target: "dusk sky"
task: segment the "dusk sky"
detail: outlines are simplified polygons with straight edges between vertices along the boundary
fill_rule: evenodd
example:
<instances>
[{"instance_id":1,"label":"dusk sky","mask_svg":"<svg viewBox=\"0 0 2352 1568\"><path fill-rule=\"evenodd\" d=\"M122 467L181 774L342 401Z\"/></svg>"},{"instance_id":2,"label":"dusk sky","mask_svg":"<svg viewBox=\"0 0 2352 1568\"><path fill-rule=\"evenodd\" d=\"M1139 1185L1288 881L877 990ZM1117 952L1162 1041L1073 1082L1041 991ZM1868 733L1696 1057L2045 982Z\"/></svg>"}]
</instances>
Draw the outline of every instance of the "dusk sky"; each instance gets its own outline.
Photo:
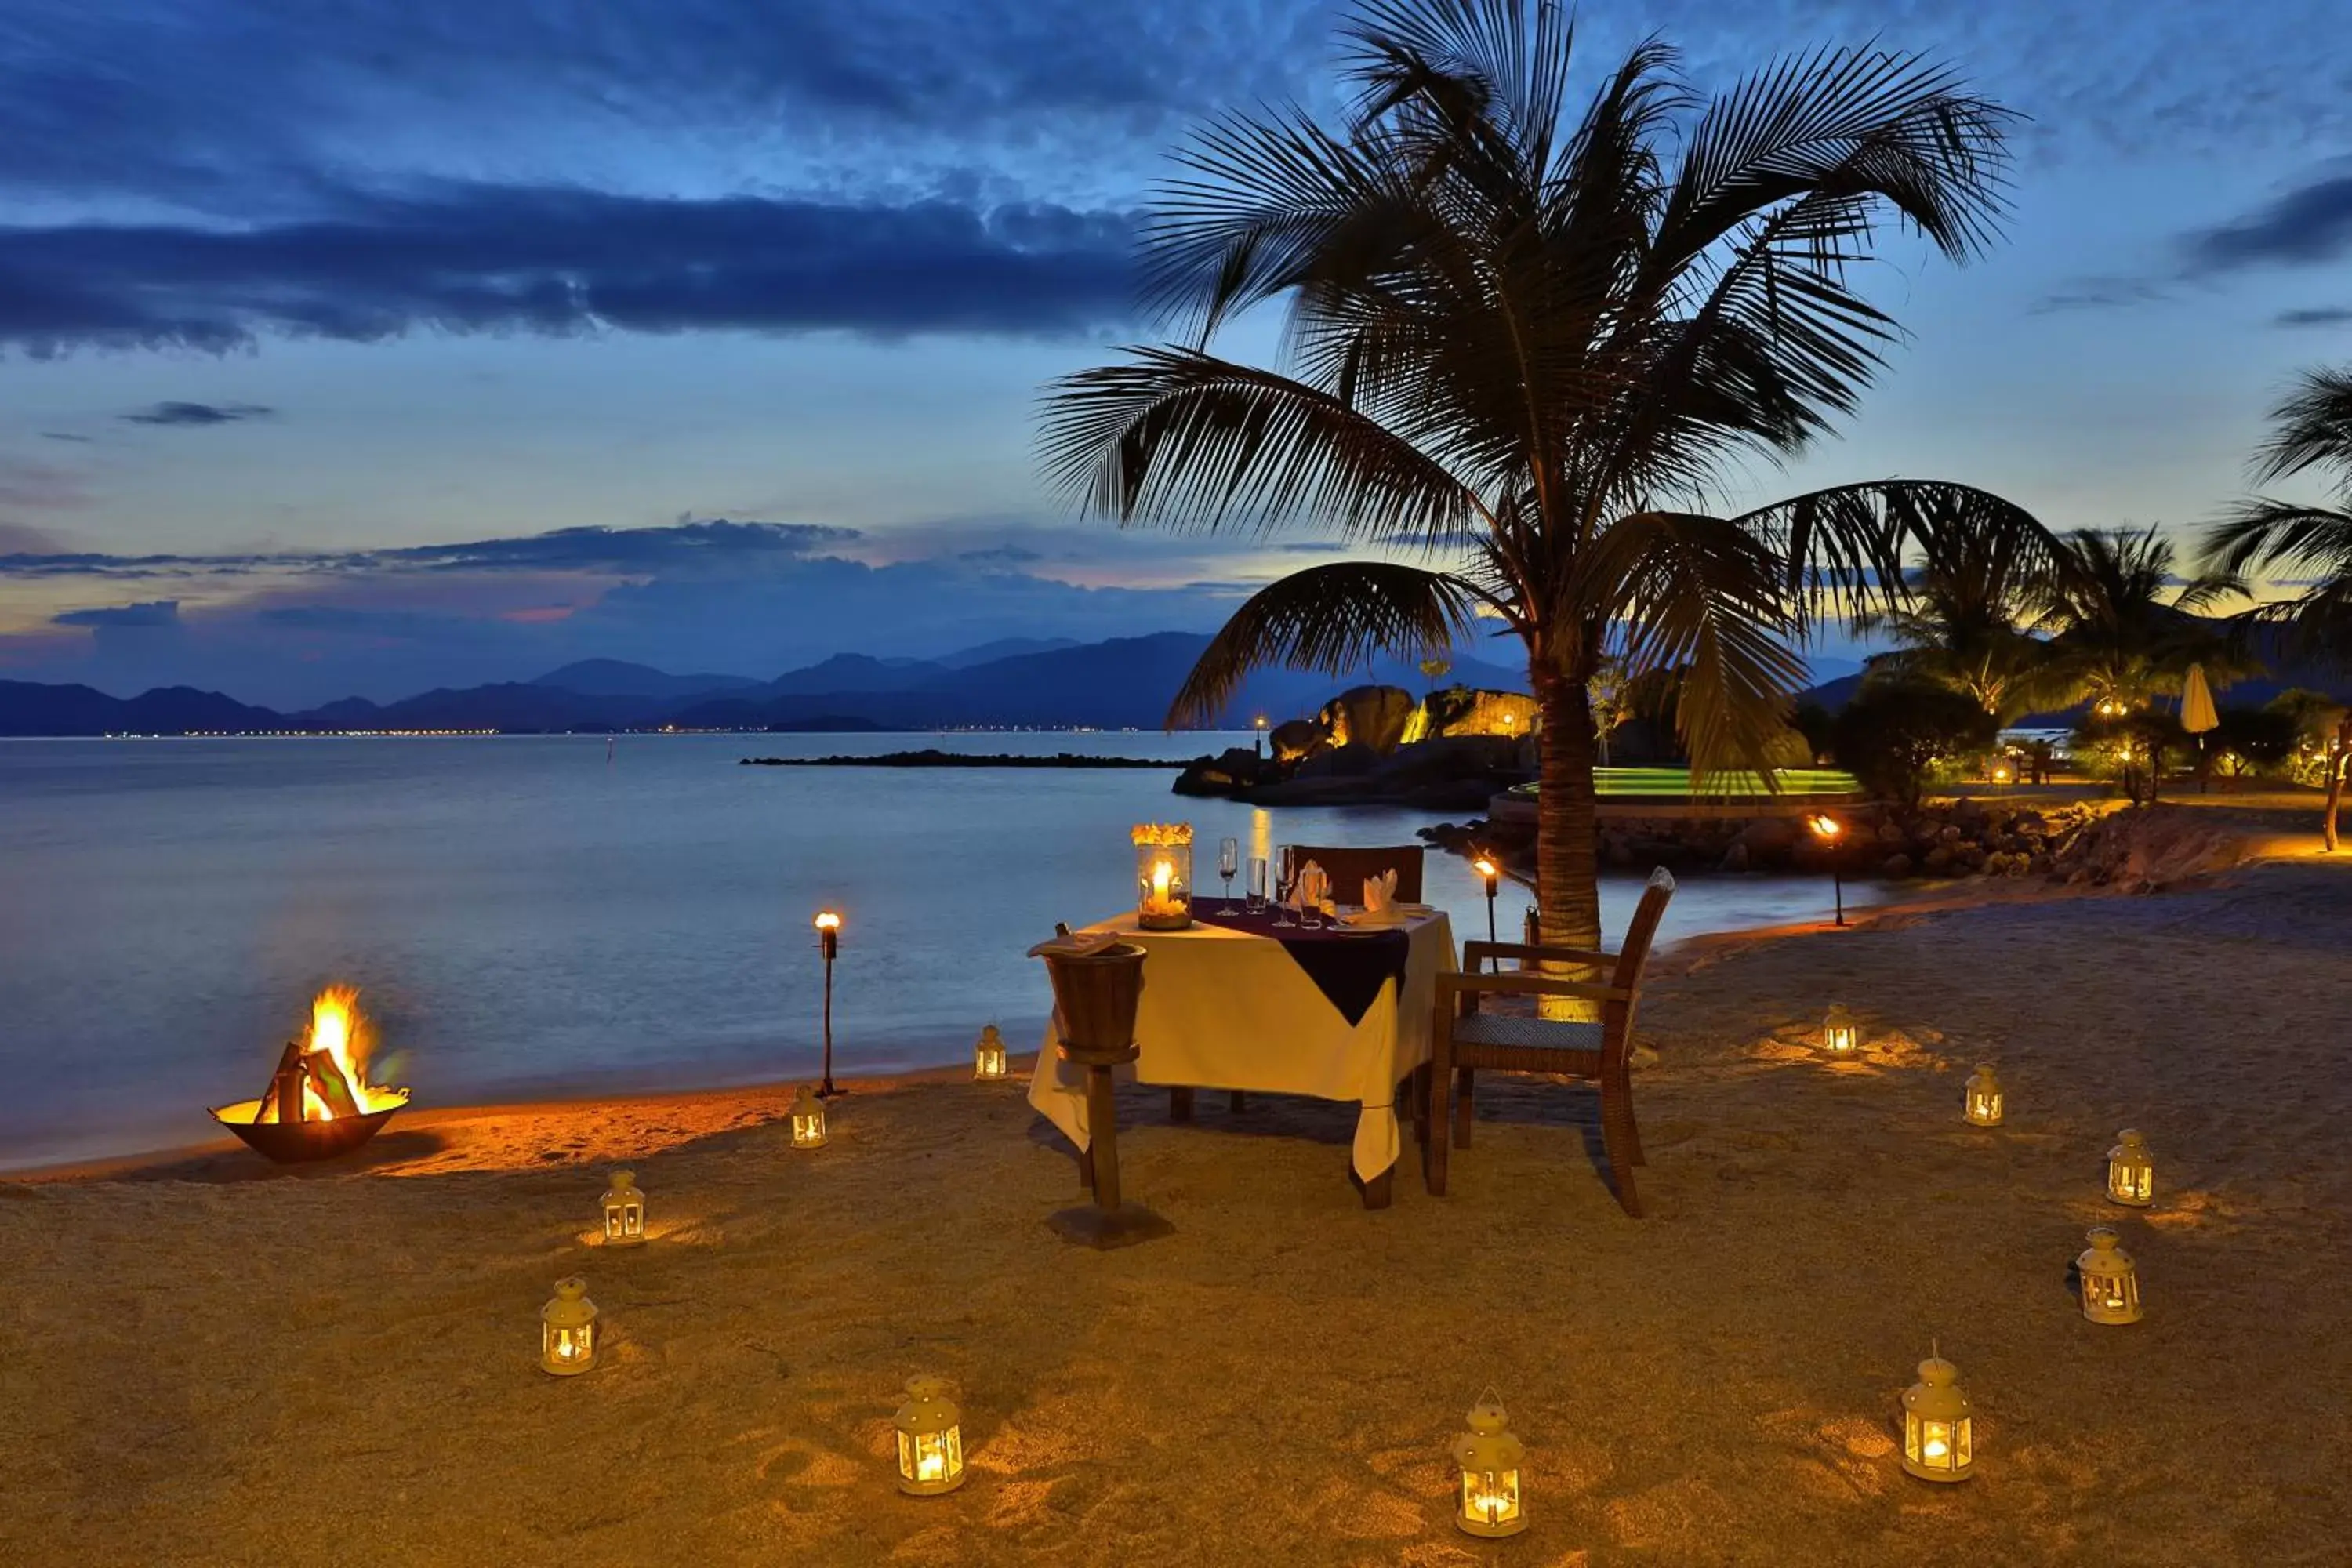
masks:
<instances>
[{"instance_id":1,"label":"dusk sky","mask_svg":"<svg viewBox=\"0 0 2352 1568\"><path fill-rule=\"evenodd\" d=\"M1076 521L1039 485L1031 448L1039 385L1149 331L1132 310L1128 231L1170 147L1199 116L1266 99L1329 102L1333 11L1317 4L1045 0L11 0L0 37L0 678L87 681L120 694L180 681L278 705L527 677L589 654L764 677L839 650L925 655L1011 635L1094 637L1215 626L1245 586L1317 555L1320 542L1180 540ZM1678 0L1587 6L1579 48L1590 77L1652 31L1682 47L1695 84L1717 88L1781 51L1870 40L1940 54L2024 115L2008 242L1962 270L1896 244L1868 291L1913 333L1845 436L1725 503L1849 479L1937 476L1996 489L2059 526L2201 523L2236 493L2267 406L2300 366L2352 359L2352 34L2340 0L2109 4ZM1230 348L1271 354L1262 322Z\"/></svg>"}]
</instances>

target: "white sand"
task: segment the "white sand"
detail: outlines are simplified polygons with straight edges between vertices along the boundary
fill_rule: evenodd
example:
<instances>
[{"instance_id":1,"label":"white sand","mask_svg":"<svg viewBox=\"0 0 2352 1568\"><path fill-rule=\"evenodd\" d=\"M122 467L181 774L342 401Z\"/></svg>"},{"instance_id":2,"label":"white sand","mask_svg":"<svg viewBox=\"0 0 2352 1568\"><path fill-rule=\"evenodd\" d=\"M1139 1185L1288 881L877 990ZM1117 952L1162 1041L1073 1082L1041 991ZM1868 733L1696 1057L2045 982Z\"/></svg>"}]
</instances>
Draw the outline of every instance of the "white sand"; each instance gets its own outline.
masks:
<instances>
[{"instance_id":1,"label":"white sand","mask_svg":"<svg viewBox=\"0 0 2352 1568\"><path fill-rule=\"evenodd\" d=\"M1444 1201L1401 1169L1395 1207L1366 1214L1343 1178L1352 1108L1259 1099L1237 1120L1208 1095L1196 1125L1169 1126L1164 1096L1137 1090L1122 1103L1129 1188L1176 1223L1174 1237L1106 1257L1065 1248L1040 1222L1078 1196L1070 1159L1011 1087L918 1079L854 1094L821 1153L789 1151L776 1091L400 1118L361 1172L283 1175L235 1150L102 1180L0 1184L0 1562L10 1563L1515 1564L2343 1563L2352 1552L2352 1313L2345 1295L2352 1122L2352 860L2261 867L2195 893L2002 904L1686 953L1643 1014L1659 1061L1637 1079L1651 1219L1624 1219L1600 1179L1590 1094L1527 1079L1489 1085ZM1529 1446L1530 1531L1487 1544L1451 1531L1444 1448L1490 1382ZM1896 1397L1936 1337L1979 1403L1979 1479L1941 1489L1904 1478L1891 1457ZM898 1382L926 1369L959 1383L974 1479L949 1499L898 1497L887 1456ZM2105 1330L2078 1317L2066 1276L2086 1226L2107 1222L2142 1261L2148 1321ZM603 1365L572 1381L536 1371L536 1314L552 1279L581 1270L607 1316ZM607 1165L625 1156L651 1195L655 1244L631 1255L583 1245ZM2147 1131L2162 1201L2144 1215L2100 1201L2101 1155L2121 1125ZM1855 1007L1883 1043L1867 1063L1831 1068L1791 1043L1833 998ZM1981 1057L2001 1064L2011 1124L1987 1133L1958 1122L1959 1079Z\"/></svg>"}]
</instances>

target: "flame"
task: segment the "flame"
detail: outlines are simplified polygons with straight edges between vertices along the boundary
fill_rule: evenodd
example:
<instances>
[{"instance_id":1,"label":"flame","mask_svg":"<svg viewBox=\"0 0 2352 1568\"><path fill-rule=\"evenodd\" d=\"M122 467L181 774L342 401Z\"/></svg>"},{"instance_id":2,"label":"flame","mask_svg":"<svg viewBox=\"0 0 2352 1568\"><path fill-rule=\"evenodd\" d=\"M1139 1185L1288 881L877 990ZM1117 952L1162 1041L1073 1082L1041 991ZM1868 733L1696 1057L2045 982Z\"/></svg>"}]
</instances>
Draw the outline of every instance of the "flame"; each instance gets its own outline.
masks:
<instances>
[{"instance_id":1,"label":"flame","mask_svg":"<svg viewBox=\"0 0 2352 1568\"><path fill-rule=\"evenodd\" d=\"M362 1115L405 1104L409 1090L380 1088L368 1082L365 1068L373 1046L373 1031L356 1005L358 992L354 986L329 986L315 998L305 1053L324 1052L348 1089ZM307 1083L302 1090L302 1120L309 1121L332 1121L337 1112Z\"/></svg>"}]
</instances>

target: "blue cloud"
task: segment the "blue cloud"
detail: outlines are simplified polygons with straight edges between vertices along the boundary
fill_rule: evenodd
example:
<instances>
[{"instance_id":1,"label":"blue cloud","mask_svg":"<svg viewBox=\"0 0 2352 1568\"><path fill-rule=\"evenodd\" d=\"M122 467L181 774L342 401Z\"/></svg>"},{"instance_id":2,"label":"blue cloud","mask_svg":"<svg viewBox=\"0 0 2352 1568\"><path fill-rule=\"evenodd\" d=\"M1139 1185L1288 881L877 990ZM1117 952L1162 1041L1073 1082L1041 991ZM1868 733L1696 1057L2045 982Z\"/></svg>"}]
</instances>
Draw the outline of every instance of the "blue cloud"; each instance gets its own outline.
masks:
<instances>
[{"instance_id":1,"label":"blue cloud","mask_svg":"<svg viewBox=\"0 0 2352 1568\"><path fill-rule=\"evenodd\" d=\"M119 416L122 420L143 425L171 426L208 426L274 416L276 411L268 406L238 403L220 405L179 401L164 401ZM71 437L58 437L61 439L77 439Z\"/></svg>"},{"instance_id":2,"label":"blue cloud","mask_svg":"<svg viewBox=\"0 0 2352 1568\"><path fill-rule=\"evenodd\" d=\"M160 600L117 606L85 608L61 613L52 617L52 624L63 626L81 626L105 628L172 626L180 624L179 605L176 601Z\"/></svg>"},{"instance_id":3,"label":"blue cloud","mask_svg":"<svg viewBox=\"0 0 2352 1568\"><path fill-rule=\"evenodd\" d=\"M2186 242L2189 270L2196 275L2226 272L2265 264L2309 265L2333 261L2352 252L2352 170L2338 164L2240 218L2192 234Z\"/></svg>"}]
</instances>

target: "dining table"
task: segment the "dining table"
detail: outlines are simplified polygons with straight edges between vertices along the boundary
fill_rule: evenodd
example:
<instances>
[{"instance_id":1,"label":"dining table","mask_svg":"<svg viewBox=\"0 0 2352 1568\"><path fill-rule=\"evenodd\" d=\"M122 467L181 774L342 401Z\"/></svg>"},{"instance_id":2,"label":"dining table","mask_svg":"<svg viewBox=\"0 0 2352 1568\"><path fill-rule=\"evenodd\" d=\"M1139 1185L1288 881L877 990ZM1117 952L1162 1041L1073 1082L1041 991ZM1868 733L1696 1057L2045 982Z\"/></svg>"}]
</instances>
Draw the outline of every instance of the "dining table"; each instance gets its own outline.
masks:
<instances>
[{"instance_id":1,"label":"dining table","mask_svg":"<svg viewBox=\"0 0 2352 1568\"><path fill-rule=\"evenodd\" d=\"M1371 923L1299 923L1296 911L1251 910L1241 901L1202 900L1194 901L1192 925L1178 931L1144 930L1131 911L1085 928L1076 935L1104 935L1141 947L1147 953L1135 1026L1136 1059L1117 1070L1119 1079L1182 1091L1207 1089L1310 1096L1358 1106L1349 1166L1369 1208L1386 1207L1402 1142L1397 1113L1398 1085L1429 1061L1436 978L1459 967L1449 920L1443 910L1410 905ZM1085 1154L1091 1144L1084 1068L1064 1058L1056 1023L1049 1023L1028 1090L1028 1100Z\"/></svg>"}]
</instances>

